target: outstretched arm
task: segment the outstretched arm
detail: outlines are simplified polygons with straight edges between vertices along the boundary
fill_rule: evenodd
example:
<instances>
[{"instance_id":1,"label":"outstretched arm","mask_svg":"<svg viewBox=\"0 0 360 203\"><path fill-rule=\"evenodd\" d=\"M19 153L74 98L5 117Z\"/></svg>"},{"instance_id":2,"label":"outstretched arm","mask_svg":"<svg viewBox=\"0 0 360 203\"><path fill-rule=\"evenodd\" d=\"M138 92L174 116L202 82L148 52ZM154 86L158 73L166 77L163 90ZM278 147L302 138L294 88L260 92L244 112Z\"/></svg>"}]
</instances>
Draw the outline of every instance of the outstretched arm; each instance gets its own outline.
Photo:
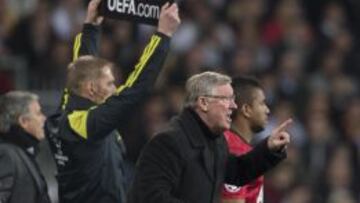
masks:
<instances>
[{"instance_id":1,"label":"outstretched arm","mask_svg":"<svg viewBox=\"0 0 360 203\"><path fill-rule=\"evenodd\" d=\"M162 8L157 32L151 37L150 41L144 50L140 58L133 71L129 76L125 84L119 87L115 95L107 99L103 104L87 110L74 112L68 116L70 127L82 137L86 139L97 139L102 138L107 135L117 127L119 123L126 122L129 116L136 108L151 92L164 63L170 46L170 38L176 30L180 22L178 14L178 8L176 4L171 5L167 3Z\"/></svg>"},{"instance_id":2,"label":"outstretched arm","mask_svg":"<svg viewBox=\"0 0 360 203\"><path fill-rule=\"evenodd\" d=\"M282 160L286 157L285 149L290 142L290 135L286 130L293 120L289 119L276 128L275 128L269 137L258 145L253 150L246 154L241 156L236 156L230 155L228 159L227 166L226 177L225 182L231 184L240 186L246 184L267 171L272 168L276 165Z\"/></svg>"}]
</instances>

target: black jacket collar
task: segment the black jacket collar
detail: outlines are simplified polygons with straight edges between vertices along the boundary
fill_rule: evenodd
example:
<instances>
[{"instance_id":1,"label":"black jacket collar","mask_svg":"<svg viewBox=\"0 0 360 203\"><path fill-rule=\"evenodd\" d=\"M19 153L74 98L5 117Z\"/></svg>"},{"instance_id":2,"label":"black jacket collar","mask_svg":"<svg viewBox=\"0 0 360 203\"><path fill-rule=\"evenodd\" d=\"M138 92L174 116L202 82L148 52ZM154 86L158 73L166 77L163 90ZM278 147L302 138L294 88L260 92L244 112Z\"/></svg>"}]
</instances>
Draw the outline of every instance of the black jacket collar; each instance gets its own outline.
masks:
<instances>
[{"instance_id":1,"label":"black jacket collar","mask_svg":"<svg viewBox=\"0 0 360 203\"><path fill-rule=\"evenodd\" d=\"M28 133L24 131L21 127L17 126L13 126L8 133L1 133L0 138L0 142L5 142L13 144L18 146L29 153L33 155L35 155L38 151L38 145L39 141L34 137Z\"/></svg>"},{"instance_id":2,"label":"black jacket collar","mask_svg":"<svg viewBox=\"0 0 360 203\"><path fill-rule=\"evenodd\" d=\"M221 136L212 133L210 130L206 125L201 119L196 112L189 108L185 108L182 112L179 117L182 126L192 145L196 147L200 147L204 146L207 142L207 140L212 140L217 138Z\"/></svg>"},{"instance_id":3,"label":"black jacket collar","mask_svg":"<svg viewBox=\"0 0 360 203\"><path fill-rule=\"evenodd\" d=\"M216 171L220 171L222 164L221 159L215 159L215 156L223 157L224 155L214 155L218 153L222 153L222 147L224 143L223 140L223 136L216 135L210 131L210 130L197 114L197 113L190 109L185 109L180 115L179 120L183 130L193 148L197 148L201 150L201 160L210 179L214 181L215 179ZM223 144L218 143L222 142Z\"/></svg>"},{"instance_id":4,"label":"black jacket collar","mask_svg":"<svg viewBox=\"0 0 360 203\"><path fill-rule=\"evenodd\" d=\"M70 94L69 99L69 101L67 105L66 106L66 110L70 111L75 110L86 110L90 108L91 107L96 106L96 104L90 100L86 98L73 94Z\"/></svg>"}]
</instances>

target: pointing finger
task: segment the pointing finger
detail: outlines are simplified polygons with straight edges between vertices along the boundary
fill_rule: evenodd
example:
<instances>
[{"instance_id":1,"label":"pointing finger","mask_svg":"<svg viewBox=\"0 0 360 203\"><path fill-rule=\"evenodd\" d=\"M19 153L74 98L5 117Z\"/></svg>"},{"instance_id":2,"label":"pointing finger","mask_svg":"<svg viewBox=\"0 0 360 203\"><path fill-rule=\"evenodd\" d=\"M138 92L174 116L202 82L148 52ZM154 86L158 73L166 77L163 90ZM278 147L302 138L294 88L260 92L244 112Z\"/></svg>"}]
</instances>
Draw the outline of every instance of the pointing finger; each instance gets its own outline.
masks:
<instances>
[{"instance_id":1,"label":"pointing finger","mask_svg":"<svg viewBox=\"0 0 360 203\"><path fill-rule=\"evenodd\" d=\"M281 125L277 127L274 131L276 133L286 130L293 121L290 117L288 120L287 118L287 120L280 124Z\"/></svg>"}]
</instances>

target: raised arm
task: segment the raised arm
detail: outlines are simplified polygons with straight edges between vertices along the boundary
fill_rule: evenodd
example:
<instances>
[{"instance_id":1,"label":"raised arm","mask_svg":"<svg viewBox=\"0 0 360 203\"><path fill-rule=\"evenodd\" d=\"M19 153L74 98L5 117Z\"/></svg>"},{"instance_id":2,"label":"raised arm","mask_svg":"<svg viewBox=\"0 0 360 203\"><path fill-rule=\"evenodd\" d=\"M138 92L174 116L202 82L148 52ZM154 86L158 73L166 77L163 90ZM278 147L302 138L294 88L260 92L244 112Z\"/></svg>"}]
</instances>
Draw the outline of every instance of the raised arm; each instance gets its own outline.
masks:
<instances>
[{"instance_id":1,"label":"raised arm","mask_svg":"<svg viewBox=\"0 0 360 203\"><path fill-rule=\"evenodd\" d=\"M73 61L79 57L85 55L90 55L97 56L99 55L100 35L101 31L100 26L103 20L103 16L99 16L98 7L101 1L102 0L91 0L88 6L87 12L83 27L82 32L76 35L73 46ZM60 106L59 110L65 110L69 97L69 90L66 88L64 88L61 98Z\"/></svg>"},{"instance_id":2,"label":"raised arm","mask_svg":"<svg viewBox=\"0 0 360 203\"><path fill-rule=\"evenodd\" d=\"M76 35L73 47L73 60L75 60L80 56L85 55L89 55L98 56L99 54L100 31L100 26L103 20L103 16L99 16L98 10L101 0L91 0L88 6L86 17L84 23L82 32Z\"/></svg>"},{"instance_id":3,"label":"raised arm","mask_svg":"<svg viewBox=\"0 0 360 203\"><path fill-rule=\"evenodd\" d=\"M69 122L73 130L86 139L97 139L102 138L107 135L120 124L118 123L127 122L128 117L136 108L151 92L165 60L170 46L170 38L176 30L180 22L178 14L178 8L176 4L165 4L162 8L157 32L151 37L150 41L145 48L140 58L133 71L129 76L125 84L119 87L115 95L107 99L105 103L88 110L74 112L68 116Z\"/></svg>"}]
</instances>

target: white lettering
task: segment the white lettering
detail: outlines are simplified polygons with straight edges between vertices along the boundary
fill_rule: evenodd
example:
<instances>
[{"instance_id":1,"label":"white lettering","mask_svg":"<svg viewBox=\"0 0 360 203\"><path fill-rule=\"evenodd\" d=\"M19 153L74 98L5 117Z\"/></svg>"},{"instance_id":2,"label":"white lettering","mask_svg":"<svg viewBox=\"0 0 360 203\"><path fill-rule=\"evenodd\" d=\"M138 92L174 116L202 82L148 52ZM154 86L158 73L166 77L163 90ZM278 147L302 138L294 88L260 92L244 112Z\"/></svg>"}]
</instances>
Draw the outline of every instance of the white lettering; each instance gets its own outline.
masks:
<instances>
[{"instance_id":1,"label":"white lettering","mask_svg":"<svg viewBox=\"0 0 360 203\"><path fill-rule=\"evenodd\" d=\"M160 15L160 7L155 5L140 3L137 6L134 0L107 0L107 6L109 11L115 11L121 13L126 13L132 15L141 17L158 19Z\"/></svg>"},{"instance_id":2,"label":"white lettering","mask_svg":"<svg viewBox=\"0 0 360 203\"><path fill-rule=\"evenodd\" d=\"M129 0L123 0L123 10L125 13L128 9L129 5Z\"/></svg>"},{"instance_id":3,"label":"white lettering","mask_svg":"<svg viewBox=\"0 0 360 203\"><path fill-rule=\"evenodd\" d=\"M149 5L146 5L145 8L145 17L147 17L151 16L151 11Z\"/></svg>"},{"instance_id":4,"label":"white lettering","mask_svg":"<svg viewBox=\"0 0 360 203\"><path fill-rule=\"evenodd\" d=\"M107 6L108 4L108 8L110 11L114 11L116 7L116 0L108 0L107 3L108 3Z\"/></svg>"},{"instance_id":5,"label":"white lettering","mask_svg":"<svg viewBox=\"0 0 360 203\"><path fill-rule=\"evenodd\" d=\"M134 0L131 0L130 2L130 6L128 12L130 14L136 15L135 6Z\"/></svg>"},{"instance_id":6,"label":"white lettering","mask_svg":"<svg viewBox=\"0 0 360 203\"><path fill-rule=\"evenodd\" d=\"M143 16L147 18L159 18L160 12L160 10L158 6L145 4L145 5L141 3L138 5L137 14L138 16L143 17Z\"/></svg>"},{"instance_id":7,"label":"white lettering","mask_svg":"<svg viewBox=\"0 0 360 203\"><path fill-rule=\"evenodd\" d=\"M123 1L119 1L119 0L117 2L117 9L116 7L117 12L123 13L124 12L123 7Z\"/></svg>"},{"instance_id":8,"label":"white lettering","mask_svg":"<svg viewBox=\"0 0 360 203\"><path fill-rule=\"evenodd\" d=\"M143 5L141 2L138 6L137 13L138 16L142 17L143 13Z\"/></svg>"}]
</instances>

